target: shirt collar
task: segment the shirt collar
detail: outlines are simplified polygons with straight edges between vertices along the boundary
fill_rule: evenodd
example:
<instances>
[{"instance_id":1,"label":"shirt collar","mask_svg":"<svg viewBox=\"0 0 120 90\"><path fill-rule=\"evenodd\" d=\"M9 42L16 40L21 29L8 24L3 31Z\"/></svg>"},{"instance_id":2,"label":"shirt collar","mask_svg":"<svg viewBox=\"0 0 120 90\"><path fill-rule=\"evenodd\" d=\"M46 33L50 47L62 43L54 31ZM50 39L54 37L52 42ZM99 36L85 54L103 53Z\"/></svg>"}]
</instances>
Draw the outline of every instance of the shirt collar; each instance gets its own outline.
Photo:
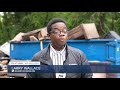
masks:
<instances>
[{"instance_id":1,"label":"shirt collar","mask_svg":"<svg viewBox=\"0 0 120 90\"><path fill-rule=\"evenodd\" d=\"M60 53L61 54L65 51L66 45L65 46L62 50L58 51L54 49L52 45L50 43L50 50L51 50L55 53Z\"/></svg>"}]
</instances>

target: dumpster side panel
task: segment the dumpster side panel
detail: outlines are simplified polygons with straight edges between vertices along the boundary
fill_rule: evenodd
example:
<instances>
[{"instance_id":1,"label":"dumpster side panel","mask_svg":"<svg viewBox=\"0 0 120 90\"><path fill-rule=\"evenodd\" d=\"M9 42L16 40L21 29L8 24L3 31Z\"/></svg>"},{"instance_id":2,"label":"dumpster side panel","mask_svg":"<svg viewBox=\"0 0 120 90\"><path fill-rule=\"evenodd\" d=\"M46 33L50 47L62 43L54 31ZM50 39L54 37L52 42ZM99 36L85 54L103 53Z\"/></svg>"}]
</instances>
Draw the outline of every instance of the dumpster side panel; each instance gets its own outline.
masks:
<instances>
[{"instance_id":1,"label":"dumpster side panel","mask_svg":"<svg viewBox=\"0 0 120 90\"><path fill-rule=\"evenodd\" d=\"M31 60L34 53L40 51L40 47L39 43L12 43L10 46L11 50L10 51L10 57L11 59L22 60Z\"/></svg>"},{"instance_id":2,"label":"dumpster side panel","mask_svg":"<svg viewBox=\"0 0 120 90\"><path fill-rule=\"evenodd\" d=\"M72 46L73 47L77 48L83 51L86 55L89 61L95 61L93 60L97 61L96 60L104 62L102 61L108 61L112 59L112 60L116 61L116 59L120 59L119 53L120 54L119 48L116 48L116 44L118 46L120 46L120 42L119 44L118 41L110 40L68 40L68 45ZM10 45L10 58L12 59L16 59L21 60L19 59L26 60L31 60L34 54L41 50L41 47L40 42L30 42L32 41L27 42L23 41L25 42L18 42L20 43L12 42ZM47 47L50 41L43 41L43 48ZM111 44L112 41L113 45L114 46L108 45Z\"/></svg>"},{"instance_id":3,"label":"dumpster side panel","mask_svg":"<svg viewBox=\"0 0 120 90\"><path fill-rule=\"evenodd\" d=\"M78 48L83 51L86 55L88 59L88 60L93 61L93 60L97 61L95 60L101 61L105 61L108 55L106 54L108 54L107 51L107 47L106 43L108 42L79 42L73 43L75 42L69 42L68 44L71 46Z\"/></svg>"}]
</instances>

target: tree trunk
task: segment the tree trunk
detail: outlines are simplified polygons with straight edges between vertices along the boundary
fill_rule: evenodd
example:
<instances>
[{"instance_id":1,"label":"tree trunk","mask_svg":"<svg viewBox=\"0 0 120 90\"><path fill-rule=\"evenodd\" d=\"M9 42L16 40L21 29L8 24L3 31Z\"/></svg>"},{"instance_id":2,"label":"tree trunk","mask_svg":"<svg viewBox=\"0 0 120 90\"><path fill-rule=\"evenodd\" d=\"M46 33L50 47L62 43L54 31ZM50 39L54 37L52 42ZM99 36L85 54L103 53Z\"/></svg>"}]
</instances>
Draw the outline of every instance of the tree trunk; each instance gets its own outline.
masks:
<instances>
[{"instance_id":1,"label":"tree trunk","mask_svg":"<svg viewBox=\"0 0 120 90\"><path fill-rule=\"evenodd\" d=\"M105 28L105 24L104 26L106 14L104 13L100 13L99 18L99 25L98 25L99 27L99 31L105 33L105 30L104 32Z\"/></svg>"},{"instance_id":2,"label":"tree trunk","mask_svg":"<svg viewBox=\"0 0 120 90\"><path fill-rule=\"evenodd\" d=\"M115 22L116 12L113 12L112 15L112 21L111 26L112 26L111 28L114 32L115 30Z\"/></svg>"}]
</instances>

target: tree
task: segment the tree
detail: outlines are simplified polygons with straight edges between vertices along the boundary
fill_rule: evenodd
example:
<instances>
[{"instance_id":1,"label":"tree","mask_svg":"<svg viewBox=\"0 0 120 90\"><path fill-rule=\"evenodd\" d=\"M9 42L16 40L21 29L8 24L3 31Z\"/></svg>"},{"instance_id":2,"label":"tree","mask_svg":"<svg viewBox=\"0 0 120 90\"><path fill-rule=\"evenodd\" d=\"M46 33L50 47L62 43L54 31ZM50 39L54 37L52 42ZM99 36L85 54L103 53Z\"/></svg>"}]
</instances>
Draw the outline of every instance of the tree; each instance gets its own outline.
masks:
<instances>
[{"instance_id":1,"label":"tree","mask_svg":"<svg viewBox=\"0 0 120 90\"><path fill-rule=\"evenodd\" d=\"M0 20L0 44L1 44L11 39L17 34L20 32L26 32L40 28L46 27L48 22L53 18L61 18L65 19L70 30L75 27L83 23L95 23L95 24L100 35L103 35L107 33L111 30L113 30L120 34L120 13L118 12L4 12L4 15L0 17L1 18L3 19L2 22Z\"/></svg>"}]
</instances>

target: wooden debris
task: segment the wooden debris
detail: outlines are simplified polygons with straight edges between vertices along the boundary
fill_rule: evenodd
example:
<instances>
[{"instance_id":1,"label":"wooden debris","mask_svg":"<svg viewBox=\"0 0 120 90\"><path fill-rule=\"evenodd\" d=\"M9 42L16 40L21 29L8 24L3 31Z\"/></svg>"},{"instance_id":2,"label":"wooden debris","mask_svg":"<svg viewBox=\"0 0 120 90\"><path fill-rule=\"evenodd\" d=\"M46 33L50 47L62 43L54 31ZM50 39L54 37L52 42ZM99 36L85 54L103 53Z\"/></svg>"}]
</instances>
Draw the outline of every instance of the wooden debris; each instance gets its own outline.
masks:
<instances>
[{"instance_id":1,"label":"wooden debris","mask_svg":"<svg viewBox=\"0 0 120 90\"><path fill-rule=\"evenodd\" d=\"M96 27L94 23L88 23L86 24L81 24L81 27L84 32L85 39L89 39L98 38L100 37L97 31Z\"/></svg>"},{"instance_id":2,"label":"wooden debris","mask_svg":"<svg viewBox=\"0 0 120 90\"><path fill-rule=\"evenodd\" d=\"M8 60L4 60L0 62L0 64L7 65L8 64Z\"/></svg>"},{"instance_id":3,"label":"wooden debris","mask_svg":"<svg viewBox=\"0 0 120 90\"><path fill-rule=\"evenodd\" d=\"M89 23L85 24L81 24L78 26L74 28L68 32L68 39L90 39L99 38L100 37L97 31L96 27L94 23Z\"/></svg>"},{"instance_id":4,"label":"wooden debris","mask_svg":"<svg viewBox=\"0 0 120 90\"><path fill-rule=\"evenodd\" d=\"M22 36L25 34L21 32L15 36L11 41L22 41L23 40Z\"/></svg>"},{"instance_id":5,"label":"wooden debris","mask_svg":"<svg viewBox=\"0 0 120 90\"><path fill-rule=\"evenodd\" d=\"M22 35L23 41L30 40L30 38L28 37L32 36L37 37L38 33L40 30L41 29L39 29L25 33L23 36Z\"/></svg>"},{"instance_id":6,"label":"wooden debris","mask_svg":"<svg viewBox=\"0 0 120 90\"><path fill-rule=\"evenodd\" d=\"M77 38L83 37L83 32L80 26L80 25L74 28L68 32L68 40L71 39L79 39Z\"/></svg>"},{"instance_id":7,"label":"wooden debris","mask_svg":"<svg viewBox=\"0 0 120 90\"><path fill-rule=\"evenodd\" d=\"M30 36L30 41L38 41L38 39L36 37L32 36Z\"/></svg>"},{"instance_id":8,"label":"wooden debris","mask_svg":"<svg viewBox=\"0 0 120 90\"><path fill-rule=\"evenodd\" d=\"M42 37L43 38L47 37L47 28L45 27L43 28L38 29L25 33L22 37L24 41L26 40L30 40L30 36L33 36L37 38L38 39Z\"/></svg>"},{"instance_id":9,"label":"wooden debris","mask_svg":"<svg viewBox=\"0 0 120 90\"><path fill-rule=\"evenodd\" d=\"M0 48L0 51L4 52L6 55L10 56L10 42L8 42L4 43Z\"/></svg>"},{"instance_id":10,"label":"wooden debris","mask_svg":"<svg viewBox=\"0 0 120 90\"><path fill-rule=\"evenodd\" d=\"M41 30L38 34L38 39L40 40L47 39L51 39L48 37L47 28L46 27L42 29Z\"/></svg>"},{"instance_id":11,"label":"wooden debris","mask_svg":"<svg viewBox=\"0 0 120 90\"><path fill-rule=\"evenodd\" d=\"M7 70L2 70L4 71L0 71L0 76L4 76L7 75Z\"/></svg>"}]
</instances>

